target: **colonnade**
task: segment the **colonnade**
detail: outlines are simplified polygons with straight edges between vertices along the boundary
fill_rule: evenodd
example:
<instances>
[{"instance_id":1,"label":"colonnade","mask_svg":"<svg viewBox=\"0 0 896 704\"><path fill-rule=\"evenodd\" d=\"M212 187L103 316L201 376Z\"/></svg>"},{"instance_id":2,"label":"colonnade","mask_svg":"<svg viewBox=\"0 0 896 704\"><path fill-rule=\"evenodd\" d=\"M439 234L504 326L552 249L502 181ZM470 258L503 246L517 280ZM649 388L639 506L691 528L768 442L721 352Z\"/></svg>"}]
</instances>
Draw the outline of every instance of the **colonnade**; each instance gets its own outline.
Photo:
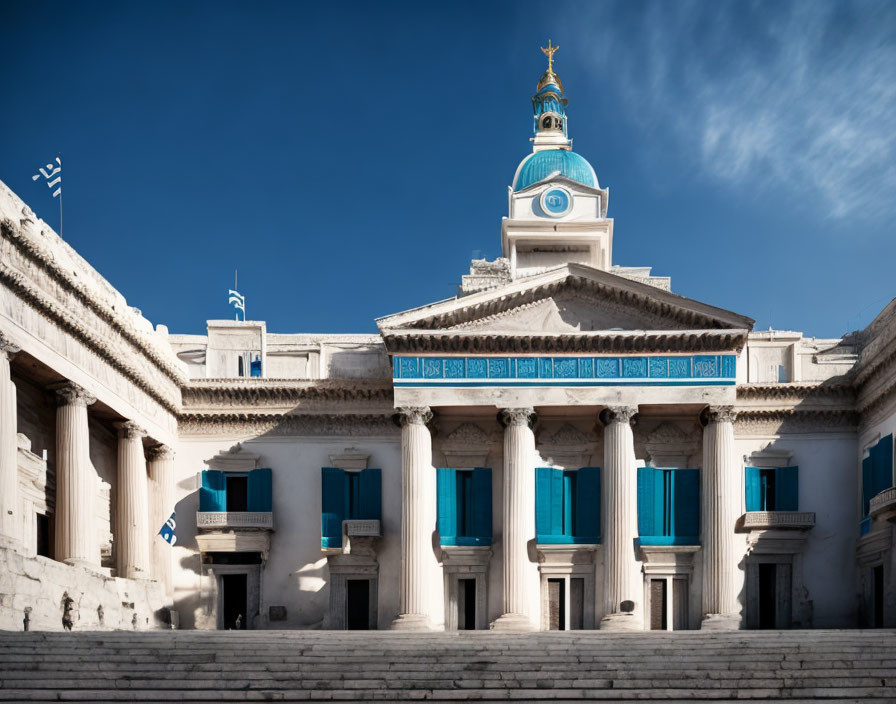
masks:
<instances>
[{"instance_id":1,"label":"colonnade","mask_svg":"<svg viewBox=\"0 0 896 704\"><path fill-rule=\"evenodd\" d=\"M118 423L117 489L114 540L118 576L127 578L158 579L171 588L171 551L157 550L155 536L171 509L174 495L172 450L163 444L150 447L150 464L148 469L144 445L145 431L132 421ZM56 484L54 554L56 560L72 565L99 568L101 563L99 538L94 518L98 479L90 458L90 442L88 409L97 399L79 384L68 381L53 386L56 396L55 457ZM19 349L0 332L0 544L13 547L20 546L24 517L19 514L18 483L16 388L11 378L10 360Z\"/></svg>"},{"instance_id":2,"label":"colonnade","mask_svg":"<svg viewBox=\"0 0 896 704\"><path fill-rule=\"evenodd\" d=\"M599 628L609 630L643 629L643 577L638 553L637 474L632 423L638 411L636 406L609 407L600 415L603 426L603 456L601 498L603 569L603 616ZM740 620L737 573L739 560L734 529L740 508L738 463L735 454L733 424L735 416L732 406L709 407L703 417L703 466L701 470L701 514L703 558L702 607L703 627L737 628ZM535 467L534 408L507 408L498 412L504 431L501 551L503 567L500 617L491 624L493 629L534 630L539 615L532 612L535 601L530 591L538 586L528 573L534 568L528 546L535 541ZM399 409L402 429L402 527L400 593L400 613L392 628L432 628L432 606L426 600L436 560L431 542L435 524L436 489L432 458L432 437L426 425L433 414L428 407Z\"/></svg>"}]
</instances>

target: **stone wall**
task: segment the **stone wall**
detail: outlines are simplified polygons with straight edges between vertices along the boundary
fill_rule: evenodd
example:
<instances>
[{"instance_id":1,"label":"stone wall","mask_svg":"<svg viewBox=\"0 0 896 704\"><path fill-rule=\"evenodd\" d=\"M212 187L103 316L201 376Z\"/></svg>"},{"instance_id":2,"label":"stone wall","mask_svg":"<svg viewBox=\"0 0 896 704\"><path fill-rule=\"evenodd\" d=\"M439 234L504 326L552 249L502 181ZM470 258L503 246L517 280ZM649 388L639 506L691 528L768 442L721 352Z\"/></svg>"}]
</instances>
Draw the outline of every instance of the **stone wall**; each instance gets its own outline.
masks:
<instances>
[{"instance_id":1,"label":"stone wall","mask_svg":"<svg viewBox=\"0 0 896 704\"><path fill-rule=\"evenodd\" d=\"M168 613L162 587L157 582L143 582L110 577L78 567L74 567L43 557L26 557L10 549L0 548L0 630L22 631L26 606L30 608L30 630L63 630L63 600L66 593L73 599L71 615L74 630L152 629L168 627Z\"/></svg>"}]
</instances>

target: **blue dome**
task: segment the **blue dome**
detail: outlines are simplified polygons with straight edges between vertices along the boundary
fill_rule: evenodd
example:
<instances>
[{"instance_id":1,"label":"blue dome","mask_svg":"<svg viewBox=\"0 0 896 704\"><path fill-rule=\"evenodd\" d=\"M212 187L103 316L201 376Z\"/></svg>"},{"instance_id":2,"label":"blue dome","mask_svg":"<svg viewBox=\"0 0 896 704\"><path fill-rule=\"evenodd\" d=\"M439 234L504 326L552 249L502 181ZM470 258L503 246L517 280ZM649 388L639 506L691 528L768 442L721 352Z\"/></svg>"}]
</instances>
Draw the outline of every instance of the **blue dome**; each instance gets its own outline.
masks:
<instances>
[{"instance_id":1,"label":"blue dome","mask_svg":"<svg viewBox=\"0 0 896 704\"><path fill-rule=\"evenodd\" d=\"M581 156L569 150L557 149L534 152L523 160L517 169L512 186L514 191L519 191L543 180L555 172L578 183L594 188L599 188L597 177L589 162Z\"/></svg>"}]
</instances>

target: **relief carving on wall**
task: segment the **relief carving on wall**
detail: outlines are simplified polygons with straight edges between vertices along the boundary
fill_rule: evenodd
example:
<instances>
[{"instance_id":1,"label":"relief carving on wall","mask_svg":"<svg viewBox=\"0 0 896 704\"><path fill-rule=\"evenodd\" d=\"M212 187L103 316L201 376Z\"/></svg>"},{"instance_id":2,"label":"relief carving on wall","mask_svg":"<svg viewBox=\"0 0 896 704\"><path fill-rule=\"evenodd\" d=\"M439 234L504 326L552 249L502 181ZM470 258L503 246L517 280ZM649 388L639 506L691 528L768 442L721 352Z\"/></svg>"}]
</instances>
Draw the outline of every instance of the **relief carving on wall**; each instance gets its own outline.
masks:
<instances>
[{"instance_id":1,"label":"relief carving on wall","mask_svg":"<svg viewBox=\"0 0 896 704\"><path fill-rule=\"evenodd\" d=\"M488 457L492 441L488 433L480 426L472 422L462 422L438 443L448 466L455 468L488 467Z\"/></svg>"},{"instance_id":2,"label":"relief carving on wall","mask_svg":"<svg viewBox=\"0 0 896 704\"><path fill-rule=\"evenodd\" d=\"M587 434L569 422L565 422L553 432L544 431L538 435L537 448L543 460L553 466L575 469L601 463L595 459L599 457L598 450L598 437L594 434Z\"/></svg>"}]
</instances>

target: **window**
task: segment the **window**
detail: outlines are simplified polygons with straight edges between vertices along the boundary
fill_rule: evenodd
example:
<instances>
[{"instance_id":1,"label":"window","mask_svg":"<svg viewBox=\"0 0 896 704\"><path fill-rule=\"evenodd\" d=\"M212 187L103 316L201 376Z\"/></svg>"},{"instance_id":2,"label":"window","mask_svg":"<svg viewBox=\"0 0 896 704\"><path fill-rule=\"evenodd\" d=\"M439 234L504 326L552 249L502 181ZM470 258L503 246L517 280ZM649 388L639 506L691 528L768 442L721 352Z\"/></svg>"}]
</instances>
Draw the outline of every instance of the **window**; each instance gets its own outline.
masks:
<instances>
[{"instance_id":1,"label":"window","mask_svg":"<svg viewBox=\"0 0 896 704\"><path fill-rule=\"evenodd\" d=\"M769 468L745 467L745 502L747 511L798 511L798 466Z\"/></svg>"},{"instance_id":2,"label":"window","mask_svg":"<svg viewBox=\"0 0 896 704\"><path fill-rule=\"evenodd\" d=\"M344 520L381 520L381 470L373 468L357 471L347 471L339 468L323 467L322 475L321 548L342 548L342 524Z\"/></svg>"},{"instance_id":3,"label":"window","mask_svg":"<svg viewBox=\"0 0 896 704\"><path fill-rule=\"evenodd\" d=\"M250 363L250 377L261 377L261 373L262 369L261 360L259 355L255 355L255 357Z\"/></svg>"},{"instance_id":4,"label":"window","mask_svg":"<svg viewBox=\"0 0 896 704\"><path fill-rule=\"evenodd\" d=\"M546 467L536 468L536 526L537 542L543 544L595 544L600 542L600 469L596 467L587 467L576 470L563 470Z\"/></svg>"},{"instance_id":5,"label":"window","mask_svg":"<svg viewBox=\"0 0 896 704\"><path fill-rule=\"evenodd\" d=\"M699 527L700 505L699 493L700 469L682 469L638 467L638 526L641 545L699 545Z\"/></svg>"},{"instance_id":6,"label":"window","mask_svg":"<svg viewBox=\"0 0 896 704\"><path fill-rule=\"evenodd\" d=\"M272 472L270 468L262 468L247 472L231 473L215 470L202 470L199 500L199 512L272 512Z\"/></svg>"},{"instance_id":7,"label":"window","mask_svg":"<svg viewBox=\"0 0 896 704\"><path fill-rule=\"evenodd\" d=\"M459 545L470 546L491 544L492 532L492 492L490 468L463 469L437 468L438 527L441 545Z\"/></svg>"},{"instance_id":8,"label":"window","mask_svg":"<svg viewBox=\"0 0 896 704\"><path fill-rule=\"evenodd\" d=\"M863 516L868 516L870 500L880 492L893 486L893 435L888 435L881 438L879 442L870 448L867 456L862 461Z\"/></svg>"}]
</instances>

